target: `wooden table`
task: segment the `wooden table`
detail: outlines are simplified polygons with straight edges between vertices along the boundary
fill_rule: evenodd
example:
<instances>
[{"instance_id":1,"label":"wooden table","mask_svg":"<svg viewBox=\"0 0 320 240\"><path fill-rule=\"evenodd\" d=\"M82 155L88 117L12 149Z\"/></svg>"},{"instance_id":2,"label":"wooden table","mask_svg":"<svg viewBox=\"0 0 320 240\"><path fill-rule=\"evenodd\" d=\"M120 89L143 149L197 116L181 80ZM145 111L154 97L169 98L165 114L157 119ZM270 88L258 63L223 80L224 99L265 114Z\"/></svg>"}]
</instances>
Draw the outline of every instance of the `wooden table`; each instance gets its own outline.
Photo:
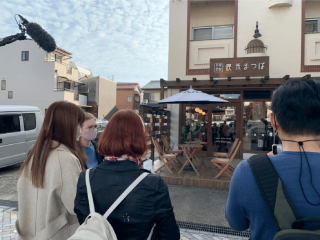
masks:
<instances>
[{"instance_id":1,"label":"wooden table","mask_svg":"<svg viewBox=\"0 0 320 240\"><path fill-rule=\"evenodd\" d=\"M200 164L203 165L203 169L204 167L204 163L201 159L199 155L197 154L202 148L204 143L189 143L185 144L178 144L178 145L183 151L187 159L178 173L179 175L181 172L187 164L189 162L192 167L195 171L198 176L199 176L199 174L196 168L200 166ZM197 162L198 160L199 164L198 166Z\"/></svg>"},{"instance_id":2,"label":"wooden table","mask_svg":"<svg viewBox=\"0 0 320 240\"><path fill-rule=\"evenodd\" d=\"M203 169L205 165L200 156L198 153L200 152L201 148L199 148L195 154L194 158L195 157L196 157L198 161L202 163L203 165ZM196 144L207 145L207 142L196 141L192 141L191 144ZM191 142L185 142L187 144Z\"/></svg>"}]
</instances>

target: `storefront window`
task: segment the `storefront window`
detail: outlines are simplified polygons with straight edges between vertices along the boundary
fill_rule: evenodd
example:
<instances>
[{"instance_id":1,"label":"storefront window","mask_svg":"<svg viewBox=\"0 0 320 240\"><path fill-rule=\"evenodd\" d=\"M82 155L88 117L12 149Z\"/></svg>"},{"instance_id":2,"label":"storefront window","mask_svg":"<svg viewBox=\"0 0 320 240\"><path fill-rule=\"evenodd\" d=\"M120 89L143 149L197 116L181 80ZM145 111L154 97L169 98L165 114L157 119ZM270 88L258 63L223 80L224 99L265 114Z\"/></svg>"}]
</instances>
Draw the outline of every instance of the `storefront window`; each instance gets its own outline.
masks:
<instances>
[{"instance_id":1,"label":"storefront window","mask_svg":"<svg viewBox=\"0 0 320 240\"><path fill-rule=\"evenodd\" d=\"M226 92L224 93L215 93L211 94L211 95L219 98L228 100L229 99L240 99L240 95L241 96L240 92Z\"/></svg>"},{"instance_id":2,"label":"storefront window","mask_svg":"<svg viewBox=\"0 0 320 240\"><path fill-rule=\"evenodd\" d=\"M271 151L272 145L275 141L274 136L274 132L271 126L270 121L271 106L271 102L262 101L260 102L244 102L243 125L243 146L244 152L257 151Z\"/></svg>"},{"instance_id":3,"label":"storefront window","mask_svg":"<svg viewBox=\"0 0 320 240\"><path fill-rule=\"evenodd\" d=\"M200 111L200 108L196 107L186 107L186 110L185 123L182 127L181 132L181 140L182 142L186 142L190 141L190 128L191 128L192 136L192 140L196 140L203 141L206 139L203 137L207 132L206 127L208 119L207 118L207 109L204 109ZM190 110L191 112L191 127L190 125Z\"/></svg>"},{"instance_id":4,"label":"storefront window","mask_svg":"<svg viewBox=\"0 0 320 240\"><path fill-rule=\"evenodd\" d=\"M192 131L192 140L207 143L203 145L202 151L206 152L210 155L212 155L212 152L228 152L232 145L236 137L236 106L221 106L203 105L199 105L191 108L186 106L185 118L185 122L180 130L181 142L190 142L190 127ZM190 112L191 114L191 127L190 124ZM207 151L211 151L210 153Z\"/></svg>"},{"instance_id":5,"label":"storefront window","mask_svg":"<svg viewBox=\"0 0 320 240\"><path fill-rule=\"evenodd\" d=\"M227 107L213 107L212 110L212 152L228 152L232 145L236 137L236 107L234 106L229 106Z\"/></svg>"}]
</instances>

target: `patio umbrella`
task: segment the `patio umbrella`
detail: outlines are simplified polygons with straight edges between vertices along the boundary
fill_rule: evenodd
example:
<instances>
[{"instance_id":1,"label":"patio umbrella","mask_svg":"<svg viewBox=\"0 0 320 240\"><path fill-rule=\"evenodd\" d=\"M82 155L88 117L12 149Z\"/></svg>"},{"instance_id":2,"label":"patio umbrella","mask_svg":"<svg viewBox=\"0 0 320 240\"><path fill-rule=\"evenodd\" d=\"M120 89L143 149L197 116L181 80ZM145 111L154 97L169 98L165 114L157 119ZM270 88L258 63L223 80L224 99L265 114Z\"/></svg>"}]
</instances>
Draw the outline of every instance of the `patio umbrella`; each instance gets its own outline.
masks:
<instances>
[{"instance_id":1,"label":"patio umbrella","mask_svg":"<svg viewBox=\"0 0 320 240\"><path fill-rule=\"evenodd\" d=\"M190 104L190 109L192 108L192 104L201 104L222 103L228 103L228 101L222 99L196 90L192 89L192 86L189 87L191 88L186 91L183 91L179 93L164 99L157 102L159 104ZM192 140L192 131L191 127L192 119L192 111L188 111L190 112L190 144Z\"/></svg>"}]
</instances>

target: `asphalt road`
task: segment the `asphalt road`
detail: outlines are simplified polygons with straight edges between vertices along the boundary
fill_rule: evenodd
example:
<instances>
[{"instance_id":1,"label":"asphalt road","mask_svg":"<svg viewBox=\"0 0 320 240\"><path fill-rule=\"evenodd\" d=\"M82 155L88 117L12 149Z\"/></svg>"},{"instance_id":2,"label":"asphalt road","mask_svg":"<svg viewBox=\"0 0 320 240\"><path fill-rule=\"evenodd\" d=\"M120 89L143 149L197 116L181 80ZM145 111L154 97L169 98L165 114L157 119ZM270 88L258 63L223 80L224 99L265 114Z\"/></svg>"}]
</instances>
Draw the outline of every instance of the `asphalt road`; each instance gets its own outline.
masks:
<instances>
[{"instance_id":1,"label":"asphalt road","mask_svg":"<svg viewBox=\"0 0 320 240\"><path fill-rule=\"evenodd\" d=\"M177 220L181 221L221 226L228 226L227 222L226 222L224 213L228 195L228 190L222 189L203 188L195 187L172 185L168 185L172 204L174 208L175 215ZM10 166L4 168L0 168L0 200L4 200L17 201L17 190L16 185L19 177L17 172L22 164L18 164Z\"/></svg>"},{"instance_id":2,"label":"asphalt road","mask_svg":"<svg viewBox=\"0 0 320 240\"><path fill-rule=\"evenodd\" d=\"M18 179L19 178L18 171L21 165L22 164L15 164L17 165L12 165L7 167L1 168L0 169L0 198L1 200L5 200L18 201L17 196L17 189L16 187Z\"/></svg>"}]
</instances>

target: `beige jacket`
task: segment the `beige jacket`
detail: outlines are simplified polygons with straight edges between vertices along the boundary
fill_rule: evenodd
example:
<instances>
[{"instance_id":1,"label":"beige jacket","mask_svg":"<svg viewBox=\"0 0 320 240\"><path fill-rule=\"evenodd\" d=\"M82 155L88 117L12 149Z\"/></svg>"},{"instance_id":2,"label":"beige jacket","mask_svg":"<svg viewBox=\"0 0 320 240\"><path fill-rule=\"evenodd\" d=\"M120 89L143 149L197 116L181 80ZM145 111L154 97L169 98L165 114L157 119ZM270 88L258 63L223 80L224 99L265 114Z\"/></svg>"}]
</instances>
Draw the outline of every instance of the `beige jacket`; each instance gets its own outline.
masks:
<instances>
[{"instance_id":1,"label":"beige jacket","mask_svg":"<svg viewBox=\"0 0 320 240\"><path fill-rule=\"evenodd\" d=\"M35 188L30 179L26 177L24 173L21 175L17 183L18 193L19 217L16 223L16 228L21 239L26 240L65 240L71 236L79 226L76 214L74 212L74 200L76 195L77 183L81 168L79 161L70 151L67 147L61 144L58 148L54 149L49 155L45 171L44 188ZM52 141L53 146L57 146L57 141ZM30 172L30 166L28 170Z\"/></svg>"}]
</instances>

